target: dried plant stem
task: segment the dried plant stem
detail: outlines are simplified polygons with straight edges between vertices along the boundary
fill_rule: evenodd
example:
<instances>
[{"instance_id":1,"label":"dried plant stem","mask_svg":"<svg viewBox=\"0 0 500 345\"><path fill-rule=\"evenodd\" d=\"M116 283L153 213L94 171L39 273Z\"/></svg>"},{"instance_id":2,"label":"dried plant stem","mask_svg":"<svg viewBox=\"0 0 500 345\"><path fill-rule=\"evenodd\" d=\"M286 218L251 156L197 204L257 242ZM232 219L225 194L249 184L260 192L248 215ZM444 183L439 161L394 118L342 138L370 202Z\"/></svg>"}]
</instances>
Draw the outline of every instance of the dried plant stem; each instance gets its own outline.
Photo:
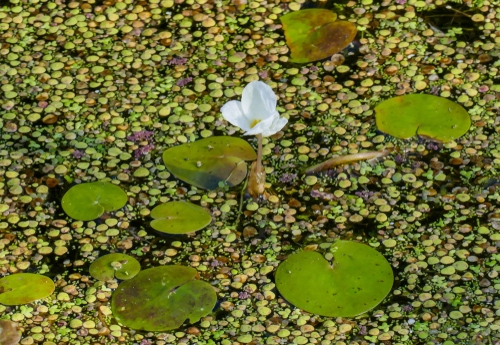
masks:
<instances>
[{"instance_id":1,"label":"dried plant stem","mask_svg":"<svg viewBox=\"0 0 500 345\"><path fill-rule=\"evenodd\" d=\"M473 16L471 15L456 9L450 6L446 6L446 9L448 9L460 14L467 17L471 18Z\"/></svg>"},{"instance_id":2,"label":"dried plant stem","mask_svg":"<svg viewBox=\"0 0 500 345\"><path fill-rule=\"evenodd\" d=\"M385 149L381 151L364 152L342 156L334 157L322 163L308 168L305 171L306 174L311 174L330 169L336 166L343 164L347 164L361 160L367 160L380 157L387 156L393 149Z\"/></svg>"}]
</instances>

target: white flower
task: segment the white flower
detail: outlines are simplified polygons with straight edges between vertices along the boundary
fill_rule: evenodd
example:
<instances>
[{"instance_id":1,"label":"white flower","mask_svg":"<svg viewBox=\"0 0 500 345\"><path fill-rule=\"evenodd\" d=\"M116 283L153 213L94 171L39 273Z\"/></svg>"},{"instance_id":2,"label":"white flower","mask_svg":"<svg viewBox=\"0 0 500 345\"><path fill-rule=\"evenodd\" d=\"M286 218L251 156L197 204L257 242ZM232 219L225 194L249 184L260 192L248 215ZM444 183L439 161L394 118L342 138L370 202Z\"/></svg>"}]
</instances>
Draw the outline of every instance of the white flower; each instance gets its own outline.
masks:
<instances>
[{"instance_id":1,"label":"white flower","mask_svg":"<svg viewBox=\"0 0 500 345\"><path fill-rule=\"evenodd\" d=\"M255 135L262 134L263 138L273 135L284 127L288 120L285 118L281 118L276 109L276 96L271 87L260 81L252 81L243 90L241 102L235 100L227 102L221 109L222 114L225 119L232 124L239 127L245 131L244 135Z\"/></svg>"}]
</instances>

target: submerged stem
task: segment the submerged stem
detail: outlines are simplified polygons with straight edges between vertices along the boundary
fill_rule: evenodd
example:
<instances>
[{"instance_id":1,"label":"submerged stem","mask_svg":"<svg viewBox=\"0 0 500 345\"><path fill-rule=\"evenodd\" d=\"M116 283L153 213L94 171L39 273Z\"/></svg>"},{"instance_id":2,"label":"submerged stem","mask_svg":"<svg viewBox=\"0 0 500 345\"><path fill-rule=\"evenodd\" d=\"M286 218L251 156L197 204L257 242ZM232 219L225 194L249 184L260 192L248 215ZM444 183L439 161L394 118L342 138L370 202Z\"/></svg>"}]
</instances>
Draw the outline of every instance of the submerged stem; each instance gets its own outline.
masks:
<instances>
[{"instance_id":1,"label":"submerged stem","mask_svg":"<svg viewBox=\"0 0 500 345\"><path fill-rule=\"evenodd\" d=\"M257 134L258 146L257 156L256 169L255 169L257 173L260 173L262 170L262 134Z\"/></svg>"}]
</instances>

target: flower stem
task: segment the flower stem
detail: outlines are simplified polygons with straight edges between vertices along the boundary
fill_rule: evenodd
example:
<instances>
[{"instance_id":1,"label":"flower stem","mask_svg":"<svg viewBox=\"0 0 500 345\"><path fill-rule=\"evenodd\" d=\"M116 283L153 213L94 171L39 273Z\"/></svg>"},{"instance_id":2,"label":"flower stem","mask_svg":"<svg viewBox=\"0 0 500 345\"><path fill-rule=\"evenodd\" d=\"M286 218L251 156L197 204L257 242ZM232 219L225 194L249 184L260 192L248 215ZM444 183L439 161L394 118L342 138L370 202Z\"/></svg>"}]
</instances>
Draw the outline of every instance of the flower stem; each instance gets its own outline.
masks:
<instances>
[{"instance_id":1,"label":"flower stem","mask_svg":"<svg viewBox=\"0 0 500 345\"><path fill-rule=\"evenodd\" d=\"M257 157L256 168L256 172L259 173L262 171L262 134L257 134L258 146Z\"/></svg>"}]
</instances>

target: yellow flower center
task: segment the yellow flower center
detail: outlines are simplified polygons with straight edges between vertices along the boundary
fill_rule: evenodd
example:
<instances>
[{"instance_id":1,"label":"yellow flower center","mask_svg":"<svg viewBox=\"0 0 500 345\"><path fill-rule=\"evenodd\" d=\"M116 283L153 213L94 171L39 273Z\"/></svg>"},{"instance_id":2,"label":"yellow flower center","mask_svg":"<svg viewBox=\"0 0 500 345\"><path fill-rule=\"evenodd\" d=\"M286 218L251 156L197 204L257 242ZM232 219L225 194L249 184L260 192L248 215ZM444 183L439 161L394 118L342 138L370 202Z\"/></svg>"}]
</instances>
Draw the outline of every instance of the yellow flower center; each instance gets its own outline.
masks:
<instances>
[{"instance_id":1,"label":"yellow flower center","mask_svg":"<svg viewBox=\"0 0 500 345\"><path fill-rule=\"evenodd\" d=\"M252 121L250 127L253 128L259 123L263 120L257 119L256 119Z\"/></svg>"}]
</instances>

